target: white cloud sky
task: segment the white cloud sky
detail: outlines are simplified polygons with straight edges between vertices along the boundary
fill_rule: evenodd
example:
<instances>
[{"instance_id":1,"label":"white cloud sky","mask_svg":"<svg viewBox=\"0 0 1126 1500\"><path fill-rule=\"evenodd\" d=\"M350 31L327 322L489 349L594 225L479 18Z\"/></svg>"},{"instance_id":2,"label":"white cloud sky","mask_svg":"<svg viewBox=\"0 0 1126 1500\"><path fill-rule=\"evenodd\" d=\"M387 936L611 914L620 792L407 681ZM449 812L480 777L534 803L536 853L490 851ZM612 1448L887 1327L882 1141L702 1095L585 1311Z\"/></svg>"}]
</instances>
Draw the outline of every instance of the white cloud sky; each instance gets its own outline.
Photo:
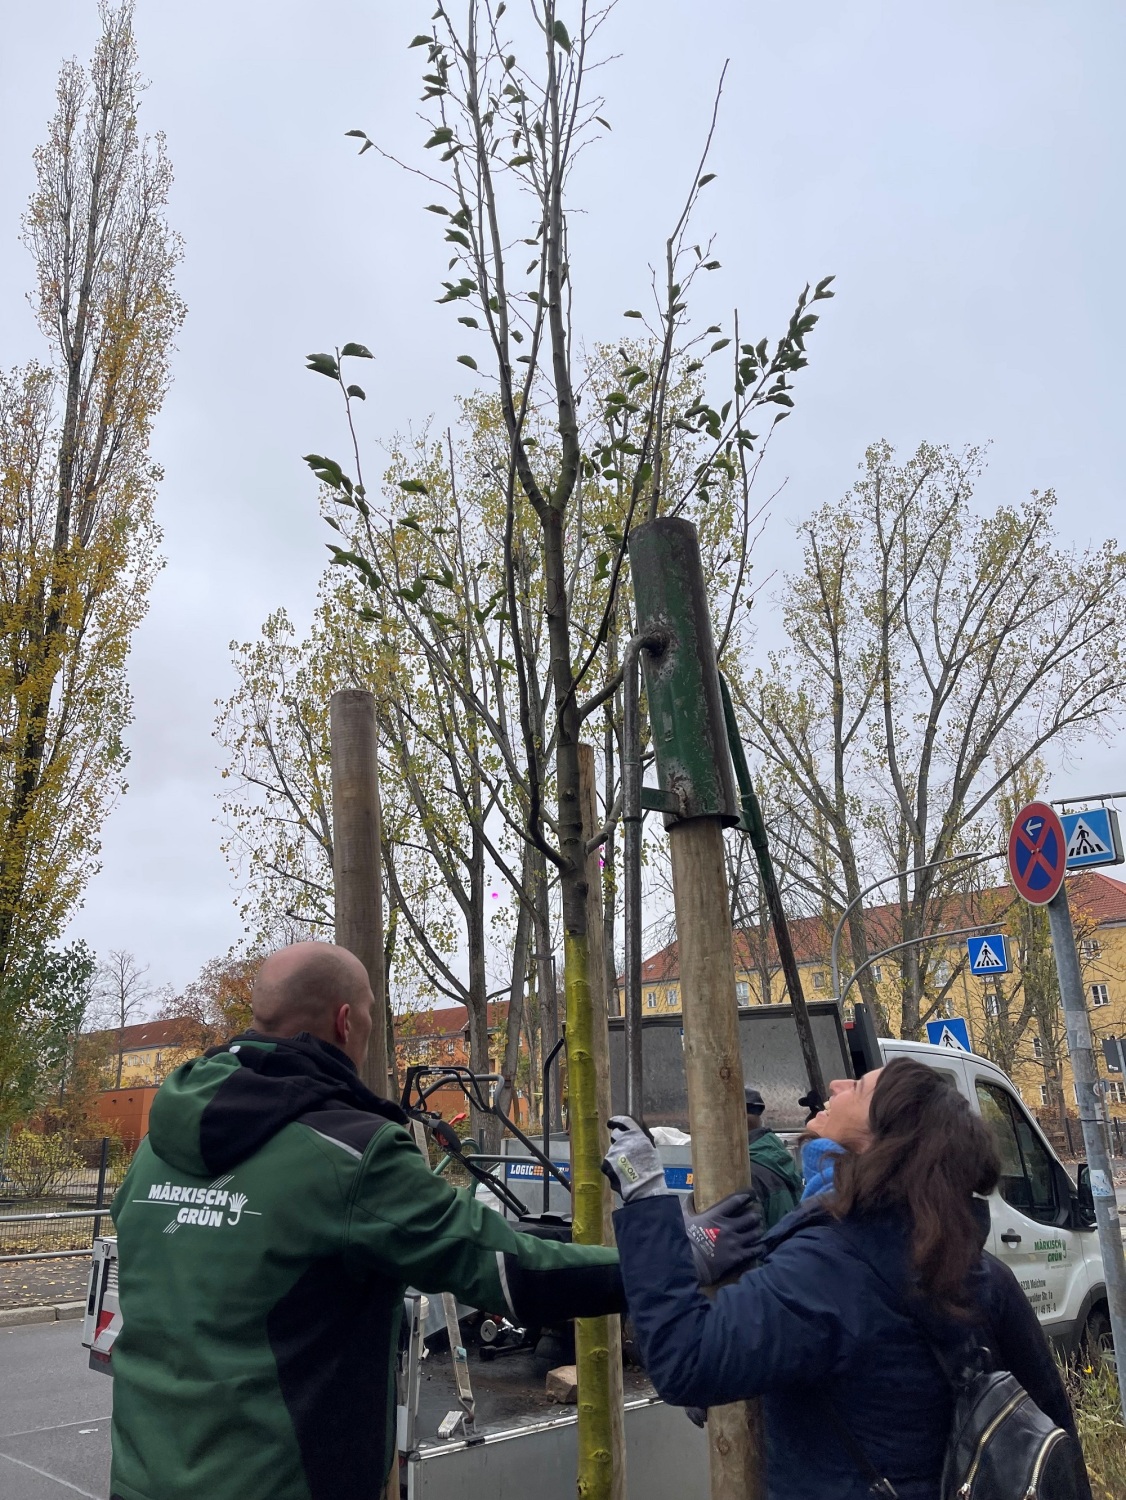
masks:
<instances>
[{"instance_id":1,"label":"white cloud sky","mask_svg":"<svg viewBox=\"0 0 1126 1500\"><path fill-rule=\"evenodd\" d=\"M1034 488L1059 490L1063 534L1080 543L1116 532L1125 477L1122 309L1116 291L1123 237L1121 60L1126 14L1107 0L1069 6L1025 0L909 6L893 3L622 0L605 36L613 60L601 79L613 132L585 158L575 182L574 276L578 330L587 341L618 336L623 309L637 305L694 166L722 61L732 59L701 228L714 227L723 270L710 279L704 319L737 303L756 336L777 331L803 281L836 272L838 293L815 336L794 416L780 429L767 480L789 479L755 561L763 574L794 560L792 520L846 489L870 440L993 442L985 500L1018 499ZM142 110L147 130L164 129L177 177L171 216L187 243L180 285L190 309L154 449L167 474L159 500L168 562L130 660L136 707L129 791L106 825L103 864L71 929L98 949L130 947L158 980L179 984L240 937L233 882L217 846L218 748L211 739L213 700L231 689L228 641L248 638L277 604L306 619L325 555L313 484L299 455L341 447L331 387L303 371L304 353L359 338L375 352L365 414L369 444L450 407L469 382L452 313L434 302L445 259L426 190L343 137L359 125L401 156L419 159L418 53L404 50L433 7L372 1L140 0L137 27L143 69L153 81ZM88 56L98 29L95 0L45 0L10 7L0 59L0 362L8 366L36 352L35 329L23 298L32 270L16 235L63 55ZM1098 748L1059 776L1057 790L1106 790L1126 777L1121 754ZM758 624L764 642L772 629L768 603Z\"/></svg>"}]
</instances>

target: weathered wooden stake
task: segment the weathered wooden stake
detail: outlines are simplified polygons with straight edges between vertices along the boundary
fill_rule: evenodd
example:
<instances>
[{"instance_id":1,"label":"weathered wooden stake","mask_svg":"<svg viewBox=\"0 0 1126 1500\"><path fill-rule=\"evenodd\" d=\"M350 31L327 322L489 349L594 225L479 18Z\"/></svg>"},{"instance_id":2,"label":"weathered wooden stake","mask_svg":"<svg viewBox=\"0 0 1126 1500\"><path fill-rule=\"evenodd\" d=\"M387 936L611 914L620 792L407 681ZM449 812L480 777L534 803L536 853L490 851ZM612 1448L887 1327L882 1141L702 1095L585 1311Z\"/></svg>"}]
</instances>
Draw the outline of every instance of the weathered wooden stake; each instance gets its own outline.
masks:
<instances>
[{"instance_id":1,"label":"weathered wooden stake","mask_svg":"<svg viewBox=\"0 0 1126 1500\"><path fill-rule=\"evenodd\" d=\"M703 1208L750 1186L743 1068L739 1043L732 936L722 829L717 819L701 818L674 824L669 830L682 1000L685 1063L693 1163L693 1190L697 1205ZM743 1402L709 1410L708 1424L711 1500L754 1500L763 1493L761 1420L757 1403Z\"/></svg>"},{"instance_id":2,"label":"weathered wooden stake","mask_svg":"<svg viewBox=\"0 0 1126 1500\"><path fill-rule=\"evenodd\" d=\"M375 1093L386 1096L389 1089L383 931L380 809L379 805L375 700L369 691L350 689L335 692L330 699L330 732L333 811L333 863L335 906L335 942L357 956L366 968L375 999L372 1028L363 1080Z\"/></svg>"}]
</instances>

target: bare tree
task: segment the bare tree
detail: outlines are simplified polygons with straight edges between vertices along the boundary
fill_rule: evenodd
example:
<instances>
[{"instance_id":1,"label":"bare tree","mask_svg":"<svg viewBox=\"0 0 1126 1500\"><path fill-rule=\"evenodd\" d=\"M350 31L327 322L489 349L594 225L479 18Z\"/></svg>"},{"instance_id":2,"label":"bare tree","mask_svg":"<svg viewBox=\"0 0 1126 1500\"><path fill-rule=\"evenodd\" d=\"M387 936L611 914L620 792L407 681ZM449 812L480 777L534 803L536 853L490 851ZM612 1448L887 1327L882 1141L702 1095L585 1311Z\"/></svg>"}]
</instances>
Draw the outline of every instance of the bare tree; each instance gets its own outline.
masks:
<instances>
[{"instance_id":1,"label":"bare tree","mask_svg":"<svg viewBox=\"0 0 1126 1500\"><path fill-rule=\"evenodd\" d=\"M117 1031L113 1088L121 1088L125 1050L124 1029L143 1015L157 998L157 993L148 981L149 965L140 966L134 955L126 950L111 950L107 958L99 963L95 980L94 998L90 1014L104 1029Z\"/></svg>"},{"instance_id":2,"label":"bare tree","mask_svg":"<svg viewBox=\"0 0 1126 1500\"><path fill-rule=\"evenodd\" d=\"M1056 752L1112 731L1126 681L1123 647L1126 557L1112 541L1085 551L1063 548L1052 533L1053 495L1035 494L1023 504L977 513L970 501L983 464L979 453L924 446L902 465L886 443L869 448L862 478L841 503L824 507L802 527L806 551L800 574L788 581L783 614L789 642L755 678L741 702L756 750L790 783L793 811L804 823L811 848L826 851L827 894L838 912L859 895L870 871L904 872L978 848L996 847L995 805L1003 792L1050 745ZM902 875L895 891L903 940L901 1033L915 1038L941 998L928 973L941 951L922 944L947 900L965 887L965 878L945 866ZM862 907L857 905L849 925L851 960L857 968L869 955Z\"/></svg>"}]
</instances>

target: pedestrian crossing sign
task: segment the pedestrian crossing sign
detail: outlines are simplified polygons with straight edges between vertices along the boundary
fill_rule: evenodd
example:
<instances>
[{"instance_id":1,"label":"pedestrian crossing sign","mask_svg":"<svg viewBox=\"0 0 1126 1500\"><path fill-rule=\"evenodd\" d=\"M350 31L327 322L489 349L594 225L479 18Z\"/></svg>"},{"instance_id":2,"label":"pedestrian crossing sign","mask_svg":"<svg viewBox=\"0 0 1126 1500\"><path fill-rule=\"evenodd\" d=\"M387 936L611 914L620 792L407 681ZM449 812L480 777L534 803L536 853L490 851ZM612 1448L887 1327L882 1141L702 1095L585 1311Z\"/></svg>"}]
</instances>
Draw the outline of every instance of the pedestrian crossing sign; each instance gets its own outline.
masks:
<instances>
[{"instance_id":1,"label":"pedestrian crossing sign","mask_svg":"<svg viewBox=\"0 0 1126 1500\"><path fill-rule=\"evenodd\" d=\"M977 937L972 937L967 940L970 974L976 977L985 977L1007 973L1011 970L1006 940L1004 935L1000 933Z\"/></svg>"},{"instance_id":2,"label":"pedestrian crossing sign","mask_svg":"<svg viewBox=\"0 0 1126 1500\"><path fill-rule=\"evenodd\" d=\"M1066 868L1073 869L1122 863L1123 857L1117 813L1105 807L1088 809L1082 812L1061 815L1066 843Z\"/></svg>"},{"instance_id":3,"label":"pedestrian crossing sign","mask_svg":"<svg viewBox=\"0 0 1126 1500\"><path fill-rule=\"evenodd\" d=\"M925 1024L929 1043L954 1051L972 1052L967 1021L962 1017L952 1017L944 1019L929 1021Z\"/></svg>"}]
</instances>

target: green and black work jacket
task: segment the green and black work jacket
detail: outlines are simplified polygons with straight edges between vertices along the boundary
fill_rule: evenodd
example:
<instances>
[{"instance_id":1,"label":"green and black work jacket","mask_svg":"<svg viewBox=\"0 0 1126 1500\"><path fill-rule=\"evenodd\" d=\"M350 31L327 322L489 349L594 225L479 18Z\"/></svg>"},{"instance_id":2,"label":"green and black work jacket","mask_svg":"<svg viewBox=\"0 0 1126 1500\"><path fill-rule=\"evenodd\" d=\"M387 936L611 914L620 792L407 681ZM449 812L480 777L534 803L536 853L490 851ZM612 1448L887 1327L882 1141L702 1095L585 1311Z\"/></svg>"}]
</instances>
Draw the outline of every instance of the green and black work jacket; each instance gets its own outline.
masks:
<instances>
[{"instance_id":1,"label":"green and black work jacket","mask_svg":"<svg viewBox=\"0 0 1126 1500\"><path fill-rule=\"evenodd\" d=\"M760 1125L749 1132L749 1150L752 1179L752 1190L759 1202L763 1218L763 1228L768 1229L777 1223L797 1205L801 1198L803 1185L800 1171L778 1134Z\"/></svg>"},{"instance_id":2,"label":"green and black work jacket","mask_svg":"<svg viewBox=\"0 0 1126 1500\"><path fill-rule=\"evenodd\" d=\"M279 1042L249 1033L170 1074L152 1104L150 1129L112 1206L117 1227L122 1330L113 1349L114 1389L112 1496L125 1500L376 1500L393 1461L394 1367L404 1288L451 1292L468 1304L535 1325L623 1309L615 1251L566 1245L516 1232L500 1215L433 1175L405 1127L403 1112L366 1090L343 1052L305 1035Z\"/></svg>"}]
</instances>

